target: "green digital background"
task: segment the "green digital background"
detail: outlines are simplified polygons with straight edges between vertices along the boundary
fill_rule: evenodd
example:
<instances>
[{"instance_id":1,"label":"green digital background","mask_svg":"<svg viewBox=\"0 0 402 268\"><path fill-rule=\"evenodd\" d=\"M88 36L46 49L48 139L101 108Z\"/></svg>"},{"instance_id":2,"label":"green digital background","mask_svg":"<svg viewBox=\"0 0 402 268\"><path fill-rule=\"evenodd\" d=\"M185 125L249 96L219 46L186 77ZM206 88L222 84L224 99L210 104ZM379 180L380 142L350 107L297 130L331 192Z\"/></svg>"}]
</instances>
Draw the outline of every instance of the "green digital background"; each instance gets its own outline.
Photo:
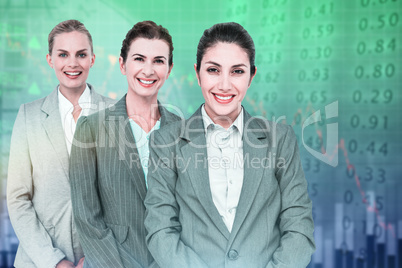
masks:
<instances>
[{"instance_id":1,"label":"green digital background","mask_svg":"<svg viewBox=\"0 0 402 268\"><path fill-rule=\"evenodd\" d=\"M401 159L402 111L401 105L402 69L402 0L264 0L248 1L242 0L216 1L120 1L0 0L0 201L0 267L11 267L18 242L8 218L6 199L7 169L11 133L18 109L21 104L47 96L59 84L53 71L46 62L48 34L57 23L69 19L79 19L92 34L96 61L87 81L92 84L97 92L119 100L127 91L126 77L119 72L118 59L122 41L129 29L138 21L152 20L168 29L173 38L174 48L174 67L171 75L159 92L160 102L179 107L186 118L204 102L193 68L198 42L204 30L219 22L235 21L244 26L253 38L256 46L256 58L257 74L243 102L244 107L253 115L292 125L297 135L303 166L309 185L309 193L312 200L317 250L309 267L402 267L402 163ZM309 125L312 115L320 110L321 120Z\"/></svg>"}]
</instances>

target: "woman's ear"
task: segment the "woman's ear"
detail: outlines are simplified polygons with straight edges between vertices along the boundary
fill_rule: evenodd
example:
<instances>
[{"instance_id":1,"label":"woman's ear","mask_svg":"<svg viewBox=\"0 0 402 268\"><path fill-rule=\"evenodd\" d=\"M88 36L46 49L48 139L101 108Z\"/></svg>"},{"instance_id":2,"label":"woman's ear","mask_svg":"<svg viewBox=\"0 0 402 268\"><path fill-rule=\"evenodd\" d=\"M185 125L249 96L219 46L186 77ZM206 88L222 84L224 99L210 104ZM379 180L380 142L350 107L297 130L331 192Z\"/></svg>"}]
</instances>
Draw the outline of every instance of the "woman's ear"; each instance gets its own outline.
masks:
<instances>
[{"instance_id":1,"label":"woman's ear","mask_svg":"<svg viewBox=\"0 0 402 268\"><path fill-rule=\"evenodd\" d=\"M92 67L94 65L96 56L94 55L96 54L92 54L91 59L90 67Z\"/></svg>"},{"instance_id":2,"label":"woman's ear","mask_svg":"<svg viewBox=\"0 0 402 268\"><path fill-rule=\"evenodd\" d=\"M167 78L169 77L173 67L174 63L172 63L172 64L169 68L169 69L168 73Z\"/></svg>"},{"instance_id":3,"label":"woman's ear","mask_svg":"<svg viewBox=\"0 0 402 268\"><path fill-rule=\"evenodd\" d=\"M126 75L125 64L123 59L120 55L119 60L119 62L120 70L123 75Z\"/></svg>"},{"instance_id":4,"label":"woman's ear","mask_svg":"<svg viewBox=\"0 0 402 268\"><path fill-rule=\"evenodd\" d=\"M50 54L47 54L46 57L47 62L50 67L53 68L52 58Z\"/></svg>"},{"instance_id":5,"label":"woman's ear","mask_svg":"<svg viewBox=\"0 0 402 268\"><path fill-rule=\"evenodd\" d=\"M201 87L201 83L198 71L197 70L197 65L195 62L194 67L194 68L196 75L199 87L200 85Z\"/></svg>"},{"instance_id":6,"label":"woman's ear","mask_svg":"<svg viewBox=\"0 0 402 268\"><path fill-rule=\"evenodd\" d=\"M257 68L255 65L255 69L254 73L250 78L249 85L248 85L250 88L251 83L255 76L257 72Z\"/></svg>"}]
</instances>

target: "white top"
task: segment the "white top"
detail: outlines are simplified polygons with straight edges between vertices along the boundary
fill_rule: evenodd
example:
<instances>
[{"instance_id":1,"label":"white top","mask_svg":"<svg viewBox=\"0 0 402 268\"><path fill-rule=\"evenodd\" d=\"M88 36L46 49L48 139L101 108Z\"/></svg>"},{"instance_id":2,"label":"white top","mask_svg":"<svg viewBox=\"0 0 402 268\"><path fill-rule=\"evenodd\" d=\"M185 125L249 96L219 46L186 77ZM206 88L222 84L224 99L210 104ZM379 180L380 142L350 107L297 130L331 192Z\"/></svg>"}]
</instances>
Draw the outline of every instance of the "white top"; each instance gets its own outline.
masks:
<instances>
[{"instance_id":1,"label":"white top","mask_svg":"<svg viewBox=\"0 0 402 268\"><path fill-rule=\"evenodd\" d=\"M207 114L203 105L201 110L205 129L208 160L208 170L210 187L213 201L227 228L231 233L242 188L244 175L243 154L243 107L239 115L230 127L226 131L222 126L215 124Z\"/></svg>"},{"instance_id":2,"label":"white top","mask_svg":"<svg viewBox=\"0 0 402 268\"><path fill-rule=\"evenodd\" d=\"M74 119L72 114L74 107L72 103L61 93L58 87L58 93L59 109L61 117L62 126L65 134L66 146L67 146L68 154L70 155L72 144L73 139L76 127L76 123ZM77 119L83 115L86 116L88 115L91 107L91 91L87 84L84 91L80 97L78 103L82 109L80 114Z\"/></svg>"},{"instance_id":3,"label":"white top","mask_svg":"<svg viewBox=\"0 0 402 268\"><path fill-rule=\"evenodd\" d=\"M144 174L146 185L147 189L148 188L147 179L148 170L149 152L149 142L150 136L154 130L158 130L160 127L160 120L158 120L152 129L147 133L133 120L130 118L129 120L130 124L133 134L137 149Z\"/></svg>"}]
</instances>

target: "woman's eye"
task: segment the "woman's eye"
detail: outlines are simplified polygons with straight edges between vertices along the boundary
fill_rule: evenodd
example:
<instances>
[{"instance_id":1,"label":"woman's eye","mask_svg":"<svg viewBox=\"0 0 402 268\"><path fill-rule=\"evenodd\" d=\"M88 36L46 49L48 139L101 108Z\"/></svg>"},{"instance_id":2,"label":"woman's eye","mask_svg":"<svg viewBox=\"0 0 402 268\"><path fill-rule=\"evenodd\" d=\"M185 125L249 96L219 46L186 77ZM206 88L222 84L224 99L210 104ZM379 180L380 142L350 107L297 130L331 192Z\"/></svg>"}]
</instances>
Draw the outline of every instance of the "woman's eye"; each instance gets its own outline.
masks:
<instances>
[{"instance_id":1,"label":"woman's eye","mask_svg":"<svg viewBox=\"0 0 402 268\"><path fill-rule=\"evenodd\" d=\"M137 57L133 59L135 60L133 61L144 61L143 58L139 57Z\"/></svg>"},{"instance_id":2,"label":"woman's eye","mask_svg":"<svg viewBox=\"0 0 402 268\"><path fill-rule=\"evenodd\" d=\"M164 63L164 61L160 59L156 59L155 62L155 63L162 64Z\"/></svg>"},{"instance_id":3,"label":"woman's eye","mask_svg":"<svg viewBox=\"0 0 402 268\"><path fill-rule=\"evenodd\" d=\"M82 53L78 55L80 58L85 58L87 55L84 53Z\"/></svg>"},{"instance_id":4,"label":"woman's eye","mask_svg":"<svg viewBox=\"0 0 402 268\"><path fill-rule=\"evenodd\" d=\"M208 67L207 72L213 73L218 72L218 69L214 68L209 68Z\"/></svg>"},{"instance_id":5,"label":"woman's eye","mask_svg":"<svg viewBox=\"0 0 402 268\"><path fill-rule=\"evenodd\" d=\"M232 71L237 74L243 74L244 72L244 70L239 69Z\"/></svg>"},{"instance_id":6,"label":"woman's eye","mask_svg":"<svg viewBox=\"0 0 402 268\"><path fill-rule=\"evenodd\" d=\"M59 57L67 57L67 54L66 53L63 53L59 54Z\"/></svg>"}]
</instances>

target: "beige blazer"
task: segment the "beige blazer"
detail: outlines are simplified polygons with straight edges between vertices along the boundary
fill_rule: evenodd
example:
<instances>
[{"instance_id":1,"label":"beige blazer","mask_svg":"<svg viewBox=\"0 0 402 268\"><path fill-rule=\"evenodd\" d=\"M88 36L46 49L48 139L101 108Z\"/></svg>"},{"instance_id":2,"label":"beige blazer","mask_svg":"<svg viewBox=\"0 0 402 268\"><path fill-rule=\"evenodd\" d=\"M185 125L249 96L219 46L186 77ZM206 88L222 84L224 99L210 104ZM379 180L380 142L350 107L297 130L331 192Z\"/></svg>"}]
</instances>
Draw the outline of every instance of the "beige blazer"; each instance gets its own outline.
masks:
<instances>
[{"instance_id":1,"label":"beige blazer","mask_svg":"<svg viewBox=\"0 0 402 268\"><path fill-rule=\"evenodd\" d=\"M14 265L18 267L54 267L61 259L66 259L76 264L80 258L84 256L73 220L68 171L69 167L69 159L58 104L58 93L57 88L46 97L33 102L21 105L13 130L11 142L7 186L7 200L9 216L15 232L20 242L17 252ZM91 85L87 85L91 88L92 113L111 105L113 101L94 92Z\"/></svg>"}]
</instances>

